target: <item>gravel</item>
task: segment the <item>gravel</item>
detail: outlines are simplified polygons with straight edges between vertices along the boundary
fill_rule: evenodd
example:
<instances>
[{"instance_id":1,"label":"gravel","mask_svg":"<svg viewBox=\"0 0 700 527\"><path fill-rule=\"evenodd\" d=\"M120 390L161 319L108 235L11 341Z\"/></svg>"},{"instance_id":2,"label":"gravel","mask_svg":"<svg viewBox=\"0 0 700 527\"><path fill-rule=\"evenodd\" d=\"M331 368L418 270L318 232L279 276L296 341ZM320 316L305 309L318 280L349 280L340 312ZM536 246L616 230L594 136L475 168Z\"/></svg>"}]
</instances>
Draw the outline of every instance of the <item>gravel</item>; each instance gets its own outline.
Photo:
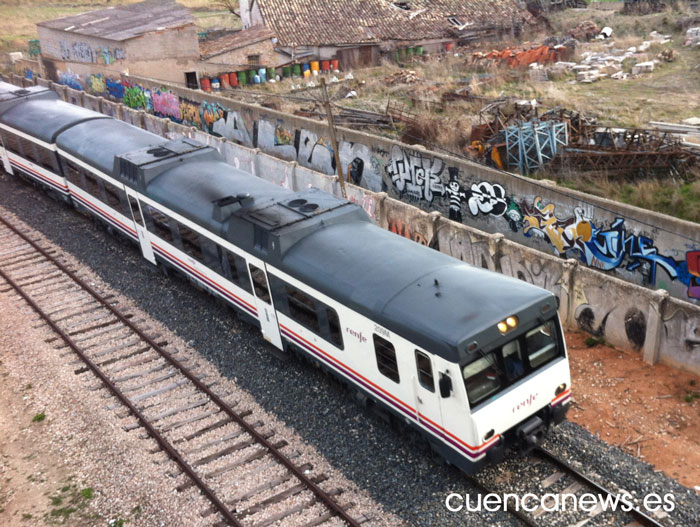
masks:
<instances>
[{"instance_id":1,"label":"gravel","mask_svg":"<svg viewBox=\"0 0 700 527\"><path fill-rule=\"evenodd\" d=\"M143 261L136 247L110 236L90 220L31 188L4 175L0 177L0 204L92 268L109 285L131 299L139 307L178 335L251 395L264 410L276 416L315 449L344 476L363 489L384 508L409 524L422 527L439 526L518 525L513 518L501 512L453 513L446 510L444 502L449 493L476 495L476 491L458 471L435 460L422 440L415 435L395 430L381 419L362 409L339 384L316 368L298 359L282 361L271 354L259 332L234 316L233 311L221 305L186 281L172 276L166 277ZM548 446L567 459L579 462L589 472L595 472L607 483L614 481L639 497L651 492L673 492L679 505L665 524L693 527L700 516L700 499L695 493L616 448L608 446L574 424L566 423L551 435ZM487 468L480 477L485 481L496 478L504 467ZM522 463L510 461L509 467L518 481ZM595 518L588 525L598 525Z\"/></svg>"}]
</instances>

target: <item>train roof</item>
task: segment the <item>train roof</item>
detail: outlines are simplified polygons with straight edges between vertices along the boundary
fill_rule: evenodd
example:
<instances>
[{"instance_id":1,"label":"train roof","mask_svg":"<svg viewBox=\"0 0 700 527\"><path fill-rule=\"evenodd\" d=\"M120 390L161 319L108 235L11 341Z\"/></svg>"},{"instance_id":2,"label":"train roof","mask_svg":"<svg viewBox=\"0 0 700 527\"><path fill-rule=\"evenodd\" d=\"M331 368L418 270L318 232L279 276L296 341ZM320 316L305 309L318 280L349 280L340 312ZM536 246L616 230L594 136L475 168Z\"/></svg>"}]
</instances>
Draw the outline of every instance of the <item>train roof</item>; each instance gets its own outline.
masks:
<instances>
[{"instance_id":1,"label":"train roof","mask_svg":"<svg viewBox=\"0 0 700 527\"><path fill-rule=\"evenodd\" d=\"M274 265L278 265L285 251L309 233L324 226L349 219L369 221L363 210L358 206L315 189L294 192L235 168L221 160L216 153L217 158L174 165L148 182L146 194L150 197L185 217L229 240L234 244L265 259Z\"/></svg>"},{"instance_id":2,"label":"train roof","mask_svg":"<svg viewBox=\"0 0 700 527\"><path fill-rule=\"evenodd\" d=\"M223 161L210 161L194 161L174 167L156 177L147 185L147 195L189 219L220 234L222 223L213 221L215 201L227 196L247 193L254 197L254 202L258 204L270 201L290 193L290 191L244 172L229 165Z\"/></svg>"},{"instance_id":3,"label":"train roof","mask_svg":"<svg viewBox=\"0 0 700 527\"><path fill-rule=\"evenodd\" d=\"M30 98L24 102L16 104L0 115L0 122L39 139L47 143L54 143L58 135L68 128L82 122L98 119L108 119L108 117L96 112L73 105L54 98L47 99L43 98L39 99Z\"/></svg>"},{"instance_id":4,"label":"train roof","mask_svg":"<svg viewBox=\"0 0 700 527\"><path fill-rule=\"evenodd\" d=\"M500 337L495 327L506 316L553 297L550 292L521 281L468 265L449 256L382 229L370 223L352 222L331 226L314 232L291 248L285 255L283 270L354 310L371 317L383 326L451 362L461 362L465 357L466 338L488 332L496 338Z\"/></svg>"},{"instance_id":5,"label":"train roof","mask_svg":"<svg viewBox=\"0 0 700 527\"><path fill-rule=\"evenodd\" d=\"M57 137L56 143L59 148L106 174L112 174L114 166L114 157L125 153L147 147L166 143L167 139L124 122L110 117L102 116L106 118L95 121L80 123L66 130Z\"/></svg>"}]
</instances>

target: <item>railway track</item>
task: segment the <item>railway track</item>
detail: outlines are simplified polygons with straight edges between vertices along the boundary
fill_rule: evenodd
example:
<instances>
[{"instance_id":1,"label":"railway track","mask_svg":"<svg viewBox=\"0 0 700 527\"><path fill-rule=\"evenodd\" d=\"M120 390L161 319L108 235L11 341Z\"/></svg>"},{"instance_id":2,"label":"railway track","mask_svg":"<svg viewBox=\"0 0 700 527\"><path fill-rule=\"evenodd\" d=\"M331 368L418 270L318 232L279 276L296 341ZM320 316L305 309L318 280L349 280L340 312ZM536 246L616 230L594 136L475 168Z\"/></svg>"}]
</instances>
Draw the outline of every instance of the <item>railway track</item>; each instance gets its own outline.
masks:
<instances>
[{"instance_id":1,"label":"railway track","mask_svg":"<svg viewBox=\"0 0 700 527\"><path fill-rule=\"evenodd\" d=\"M528 457L526 465L534 469L532 477L518 482L526 484L519 486L515 492L520 496L530 493L536 496L552 495L545 499L535 508L530 504L526 504L528 511L515 510L511 502L508 511L529 527L541 527L545 526L560 527L609 526L617 525L627 527L665 527L661 520L666 513L658 513L660 518L656 519L641 510L638 506L628 511L607 509L602 505L601 500L614 500L621 495L596 482L588 476L567 462L543 447L536 447ZM587 493L600 497L597 504L587 506L587 510L571 512L571 500L567 512L553 510L558 500L562 503L564 495L574 495L579 498ZM505 494L478 478L469 478L482 494ZM547 474L543 478L540 474Z\"/></svg>"},{"instance_id":2,"label":"railway track","mask_svg":"<svg viewBox=\"0 0 700 527\"><path fill-rule=\"evenodd\" d=\"M148 328L141 327L130 313L122 311L114 295L101 293L79 276L78 272L66 264L58 252L0 216L0 278L8 285L0 287L0 292L15 290L55 334L51 339L56 347L67 347L79 357L82 366L75 371L79 376L91 372L101 381L94 389L105 387L120 403L109 405L114 411L126 407L126 430L142 428L179 468L172 476L178 491L183 492L195 486L212 505L200 513L215 525L261 527L290 524L309 527L326 524L358 526L369 519L353 509L355 503L342 501L343 489L333 486L333 482L309 463L297 464L298 451L263 423L251 417L252 411L239 408L231 393L218 393L215 384L210 382L176 349Z\"/></svg>"}]
</instances>

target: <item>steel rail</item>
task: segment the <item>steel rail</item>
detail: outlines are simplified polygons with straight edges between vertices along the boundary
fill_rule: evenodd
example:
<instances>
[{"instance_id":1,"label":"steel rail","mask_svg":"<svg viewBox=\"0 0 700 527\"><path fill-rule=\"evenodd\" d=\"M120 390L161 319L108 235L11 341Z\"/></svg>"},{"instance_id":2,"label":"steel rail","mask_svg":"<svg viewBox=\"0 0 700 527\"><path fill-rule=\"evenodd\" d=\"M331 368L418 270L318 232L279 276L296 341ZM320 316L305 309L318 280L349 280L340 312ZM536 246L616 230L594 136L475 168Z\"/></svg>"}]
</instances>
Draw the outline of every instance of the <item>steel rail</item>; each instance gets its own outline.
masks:
<instances>
[{"instance_id":1,"label":"steel rail","mask_svg":"<svg viewBox=\"0 0 700 527\"><path fill-rule=\"evenodd\" d=\"M179 361L173 357L148 335L123 315L88 284L4 218L0 217L0 222L20 237L72 279L124 324L128 327L194 384L197 388L208 396L217 406L250 435L310 490L336 515L352 527L360 527L359 523L329 495L300 470L297 466L259 432L239 415L217 395L195 376ZM222 513L228 521L237 527L242 525L174 449L163 439L158 441L183 468L197 485ZM97 366L80 352L74 342L43 313L37 304L26 295L1 269L0 275L8 281L20 294L81 357L91 369L115 393L119 391L99 370ZM137 415L144 425L156 438L161 436L156 430L146 422L145 418L122 394L120 399Z\"/></svg>"},{"instance_id":2,"label":"steel rail","mask_svg":"<svg viewBox=\"0 0 700 527\"><path fill-rule=\"evenodd\" d=\"M215 506L228 522L236 527L243 527L242 523L238 521L225 505L196 473L182 457L158 431L148 421L142 412L133 404L80 348L70 336L62 330L14 280L8 276L4 270L0 267L0 275L27 303L34 311L42 317L52 330L60 336L64 341L80 358L88 367L124 405L128 407L131 413L137 417L141 424L156 441L193 481Z\"/></svg>"},{"instance_id":3,"label":"steel rail","mask_svg":"<svg viewBox=\"0 0 700 527\"><path fill-rule=\"evenodd\" d=\"M600 492L614 497L618 497L618 495L592 480L587 476L576 469L567 462L541 446L538 446L533 449L534 454L546 460L551 462L572 475L584 483ZM636 507L624 512L629 512L635 519L647 527L665 527L663 524L652 518Z\"/></svg>"}]
</instances>

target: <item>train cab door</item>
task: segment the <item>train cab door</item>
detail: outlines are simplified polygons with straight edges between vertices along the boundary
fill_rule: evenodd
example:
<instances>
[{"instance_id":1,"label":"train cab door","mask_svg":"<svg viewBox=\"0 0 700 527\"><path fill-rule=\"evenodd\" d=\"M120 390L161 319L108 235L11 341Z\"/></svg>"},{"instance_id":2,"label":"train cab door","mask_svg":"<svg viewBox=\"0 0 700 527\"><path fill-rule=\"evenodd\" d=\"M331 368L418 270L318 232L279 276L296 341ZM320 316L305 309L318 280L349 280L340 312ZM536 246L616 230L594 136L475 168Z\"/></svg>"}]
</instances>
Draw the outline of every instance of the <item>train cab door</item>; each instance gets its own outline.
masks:
<instances>
[{"instance_id":1,"label":"train cab door","mask_svg":"<svg viewBox=\"0 0 700 527\"><path fill-rule=\"evenodd\" d=\"M153 249L151 244L149 235L144 222L142 212L140 208L140 204L135 195L127 188L126 189L130 209L139 242L144 258L156 266L156 261Z\"/></svg>"},{"instance_id":2,"label":"train cab door","mask_svg":"<svg viewBox=\"0 0 700 527\"><path fill-rule=\"evenodd\" d=\"M434 429L438 426L442 427L442 420L440 402L440 396L432 358L427 354L416 349L414 353L415 367L415 373L413 380L415 399L416 416L419 422L430 429Z\"/></svg>"},{"instance_id":3,"label":"train cab door","mask_svg":"<svg viewBox=\"0 0 700 527\"><path fill-rule=\"evenodd\" d=\"M258 265L249 262L249 268L255 296L256 300L256 305L262 334L265 339L279 349L283 349L279 326L270 291L266 269L264 262L260 261Z\"/></svg>"}]
</instances>

